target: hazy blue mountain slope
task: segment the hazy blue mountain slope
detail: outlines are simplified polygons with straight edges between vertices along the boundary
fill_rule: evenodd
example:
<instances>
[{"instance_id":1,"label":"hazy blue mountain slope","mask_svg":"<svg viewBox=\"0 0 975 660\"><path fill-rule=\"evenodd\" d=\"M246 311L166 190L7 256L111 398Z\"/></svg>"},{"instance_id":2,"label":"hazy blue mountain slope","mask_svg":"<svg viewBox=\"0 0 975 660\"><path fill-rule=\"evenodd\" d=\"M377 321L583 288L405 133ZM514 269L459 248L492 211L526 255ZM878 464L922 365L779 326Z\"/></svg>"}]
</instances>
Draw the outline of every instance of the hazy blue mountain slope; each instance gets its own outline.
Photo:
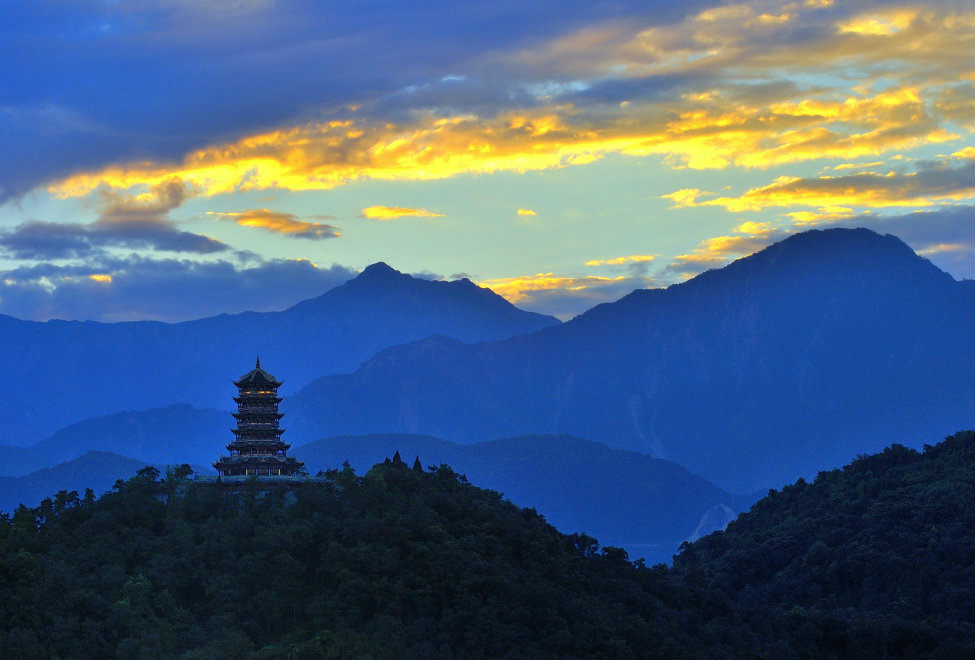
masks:
<instances>
[{"instance_id":1,"label":"hazy blue mountain slope","mask_svg":"<svg viewBox=\"0 0 975 660\"><path fill-rule=\"evenodd\" d=\"M862 230L835 229L800 233L753 255L664 290L637 290L615 303L600 305L567 323L504 341L467 346L441 336L384 350L352 374L320 378L284 403L293 437L390 432L433 434L459 442L530 433L564 433L668 458L722 486L743 492L780 484L886 446L891 431L906 439L916 430L920 437L936 437L975 424L975 300L971 283L955 281L896 238Z\"/></svg>"},{"instance_id":2,"label":"hazy blue mountain slope","mask_svg":"<svg viewBox=\"0 0 975 660\"><path fill-rule=\"evenodd\" d=\"M91 451L73 460L36 471L22 477L0 477L0 511L11 513L20 503L32 507L37 506L43 498L50 497L61 490L76 491L83 495L85 488L90 488L98 495L110 489L117 479L128 479L147 463L106 452Z\"/></svg>"},{"instance_id":3,"label":"hazy blue mountain slope","mask_svg":"<svg viewBox=\"0 0 975 660\"><path fill-rule=\"evenodd\" d=\"M89 451L105 452L133 457L146 463L211 465L234 437L229 430L235 421L228 412L210 409L200 410L184 404L177 404L163 408L136 412L125 412L83 421L65 428L28 448L0 446L0 475L23 475L38 469L71 460Z\"/></svg>"},{"instance_id":4,"label":"hazy blue mountain slope","mask_svg":"<svg viewBox=\"0 0 975 660\"><path fill-rule=\"evenodd\" d=\"M735 497L673 463L568 436L530 436L461 445L430 436L385 434L365 436L342 436L320 440L298 447L293 452L312 471L340 467L347 459L358 473L398 451L409 465L418 455L424 467L445 463L478 484L503 492L516 505L534 507L560 530L586 532L604 543L624 547L635 557L645 557L651 562L668 562L682 541L689 539L707 513L717 507L740 511L752 502L747 498Z\"/></svg>"},{"instance_id":5,"label":"hazy blue mountain slope","mask_svg":"<svg viewBox=\"0 0 975 660\"><path fill-rule=\"evenodd\" d=\"M466 342L502 339L559 323L556 319L519 310L496 294L464 280L445 282L414 279L380 263L369 267L349 282L282 312L227 315L174 324L142 322L112 324L56 321L37 324L0 315L0 357L6 369L0 388L0 445L27 445L71 423L111 413L185 403L200 407L231 408L233 391L230 381L250 368L259 353L268 369L285 380L284 393L292 392L323 374L349 372L382 348L441 333Z\"/></svg>"}]
</instances>

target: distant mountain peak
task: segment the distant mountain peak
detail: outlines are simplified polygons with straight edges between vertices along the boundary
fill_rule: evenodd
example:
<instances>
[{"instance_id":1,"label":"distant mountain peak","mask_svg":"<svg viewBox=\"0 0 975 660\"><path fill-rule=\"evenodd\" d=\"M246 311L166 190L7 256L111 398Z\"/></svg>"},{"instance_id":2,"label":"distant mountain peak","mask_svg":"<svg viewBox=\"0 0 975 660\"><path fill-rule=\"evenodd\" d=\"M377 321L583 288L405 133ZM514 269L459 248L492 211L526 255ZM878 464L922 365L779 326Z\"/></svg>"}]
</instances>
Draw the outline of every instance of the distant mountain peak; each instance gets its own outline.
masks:
<instances>
[{"instance_id":1,"label":"distant mountain peak","mask_svg":"<svg viewBox=\"0 0 975 660\"><path fill-rule=\"evenodd\" d=\"M380 261L370 265L363 269L355 279L387 278L392 277L402 277L403 273L393 268L384 262Z\"/></svg>"},{"instance_id":2,"label":"distant mountain peak","mask_svg":"<svg viewBox=\"0 0 975 660\"><path fill-rule=\"evenodd\" d=\"M852 257L862 259L878 253L888 258L894 255L917 262L917 256L911 248L896 236L889 234L883 235L865 228L830 227L822 229L811 229L794 234L759 251L756 255L784 253L792 256L798 251L815 254L820 253L835 257L839 253L849 253Z\"/></svg>"},{"instance_id":3,"label":"distant mountain peak","mask_svg":"<svg viewBox=\"0 0 975 660\"><path fill-rule=\"evenodd\" d=\"M819 286L880 286L888 290L895 282L912 288L924 282L937 287L954 287L954 279L915 251L895 235L879 234L869 229L832 227L823 229L812 229L795 234L720 268L709 270L687 281L671 286L677 289L712 289L720 283L744 289L763 286L762 282L790 282L790 286L804 286L814 282Z\"/></svg>"}]
</instances>

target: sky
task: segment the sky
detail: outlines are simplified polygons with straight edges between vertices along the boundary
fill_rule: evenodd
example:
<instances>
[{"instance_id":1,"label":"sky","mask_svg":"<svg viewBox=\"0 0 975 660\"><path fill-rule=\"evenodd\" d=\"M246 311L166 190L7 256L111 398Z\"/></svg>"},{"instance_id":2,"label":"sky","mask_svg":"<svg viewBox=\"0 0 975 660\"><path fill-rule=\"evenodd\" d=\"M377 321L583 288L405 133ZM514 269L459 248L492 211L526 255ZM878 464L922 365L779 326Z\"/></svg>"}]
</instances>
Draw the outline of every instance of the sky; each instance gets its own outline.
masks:
<instances>
[{"instance_id":1,"label":"sky","mask_svg":"<svg viewBox=\"0 0 975 660\"><path fill-rule=\"evenodd\" d=\"M324 292L377 261L426 278L470 278L523 308L567 318L638 288L667 286L737 259L798 231L846 225L894 234L955 278L975 278L975 19L969 2L666 2L518 0L435 2L260 0L69 0L0 5L0 313L31 320L178 321L226 312L279 310Z\"/></svg>"}]
</instances>

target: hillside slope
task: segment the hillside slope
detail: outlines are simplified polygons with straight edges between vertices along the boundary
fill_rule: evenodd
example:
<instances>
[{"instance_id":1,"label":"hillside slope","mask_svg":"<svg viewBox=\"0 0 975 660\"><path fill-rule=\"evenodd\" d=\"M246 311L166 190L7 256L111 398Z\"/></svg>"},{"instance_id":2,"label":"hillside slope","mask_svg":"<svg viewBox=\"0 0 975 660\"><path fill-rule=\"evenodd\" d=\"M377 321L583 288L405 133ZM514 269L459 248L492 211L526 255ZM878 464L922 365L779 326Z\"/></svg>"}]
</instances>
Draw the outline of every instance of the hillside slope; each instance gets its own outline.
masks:
<instances>
[{"instance_id":1,"label":"hillside slope","mask_svg":"<svg viewBox=\"0 0 975 660\"><path fill-rule=\"evenodd\" d=\"M975 431L957 433L934 447L925 446L923 454L896 444L876 455L858 458L845 468L821 473L811 484L801 480L761 500L722 531L687 546L674 562L676 575L704 581L744 610L768 612L776 617L779 637L790 640L793 652L802 657L972 657L975 644Z\"/></svg>"},{"instance_id":2,"label":"hillside slope","mask_svg":"<svg viewBox=\"0 0 975 660\"><path fill-rule=\"evenodd\" d=\"M156 482L151 468L99 500L79 501L64 493L33 511L22 510L11 519L0 518L0 640L0 657L50 657L387 657L410 658L487 657L670 657L703 646L684 625L698 615L676 611L688 599L660 572L634 568L619 549L601 553L590 537L564 537L531 510L523 510L467 483L446 467L425 473L400 465L378 466L363 477L337 472L329 484L308 484L290 493L274 489L259 497L256 484L234 494L172 478Z\"/></svg>"},{"instance_id":3,"label":"hillside slope","mask_svg":"<svg viewBox=\"0 0 975 660\"><path fill-rule=\"evenodd\" d=\"M73 657L275 658L279 657L420 658L494 657L733 658L962 658L975 653L972 498L975 491L975 433L966 432L920 454L900 446L769 495L728 529L685 546L673 570L630 562L625 552L582 534L561 535L531 509L520 509L494 492L475 487L445 465L427 471L395 460L374 467L360 478L349 468L289 489L253 481L228 488L188 480L181 468L161 478L149 467L100 498L62 492L0 520L0 656L26 658Z\"/></svg>"},{"instance_id":4,"label":"hillside slope","mask_svg":"<svg viewBox=\"0 0 975 660\"><path fill-rule=\"evenodd\" d=\"M146 465L144 462L105 452L90 451L79 457L48 468L43 468L21 477L0 477L0 512L11 513L21 504L34 508L44 499L59 491L76 491L82 494L88 487L98 494L108 491L117 480L129 478Z\"/></svg>"},{"instance_id":5,"label":"hillside slope","mask_svg":"<svg viewBox=\"0 0 975 660\"><path fill-rule=\"evenodd\" d=\"M225 450L225 446L233 437L229 429L235 421L228 412L217 410L199 410L183 403L162 408L135 412L129 411L83 421L60 430L51 436L29 447L0 446L0 476L18 476L74 459L90 451L128 456L146 463L159 465L188 463L196 465L210 465Z\"/></svg>"},{"instance_id":6,"label":"hillside slope","mask_svg":"<svg viewBox=\"0 0 975 660\"><path fill-rule=\"evenodd\" d=\"M310 472L340 467L345 460L359 471L398 452L410 463L418 456L424 466L447 464L478 485L500 492L517 505L535 507L549 522L564 532L585 532L606 544L623 547L634 557L644 557L649 563L670 562L680 543L692 537L696 531L706 533L723 527L737 512L747 508L753 499L733 496L674 463L634 452L623 451L569 436L526 436L462 445L432 437L401 434L367 436L344 436L324 439L295 448L292 453L305 462Z\"/></svg>"}]
</instances>

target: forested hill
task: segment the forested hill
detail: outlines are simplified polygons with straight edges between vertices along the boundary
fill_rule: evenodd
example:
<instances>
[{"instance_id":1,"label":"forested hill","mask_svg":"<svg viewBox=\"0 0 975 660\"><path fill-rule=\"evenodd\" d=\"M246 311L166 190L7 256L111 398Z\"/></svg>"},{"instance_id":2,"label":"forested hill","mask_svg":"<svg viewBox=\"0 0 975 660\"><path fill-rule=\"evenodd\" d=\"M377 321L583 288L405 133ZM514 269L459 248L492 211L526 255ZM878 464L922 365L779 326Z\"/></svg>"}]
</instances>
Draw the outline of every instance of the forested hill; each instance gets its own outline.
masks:
<instances>
[{"instance_id":1,"label":"forested hill","mask_svg":"<svg viewBox=\"0 0 975 660\"><path fill-rule=\"evenodd\" d=\"M96 501L89 492L82 500L63 492L34 510L19 508L11 519L0 518L0 657L34 658L455 657L635 657L693 655L685 649L700 648L691 631L700 627L701 605L672 585L666 569L634 568L621 550L599 548L590 537L561 535L531 509L520 509L493 492L470 485L445 466L428 471L390 462L358 478L351 469L330 475L329 484L306 484L292 492L259 493L256 480L236 495L212 486L190 485L176 472L161 480L151 467Z\"/></svg>"},{"instance_id":2,"label":"forested hill","mask_svg":"<svg viewBox=\"0 0 975 660\"><path fill-rule=\"evenodd\" d=\"M705 581L744 611L770 611L783 628L773 634L788 639L802 657L974 657L975 643L975 431L955 434L934 447L925 446L923 454L896 444L877 455L860 458L842 470L823 472L810 484L801 480L779 492L773 491L727 527L688 546L674 561L676 575Z\"/></svg>"},{"instance_id":3,"label":"forested hill","mask_svg":"<svg viewBox=\"0 0 975 660\"><path fill-rule=\"evenodd\" d=\"M561 535L532 509L520 509L494 492L474 487L447 466L427 469L393 459L359 477L349 468L288 491L249 481L234 493L188 480L185 468L160 476L149 467L101 498L62 492L35 509L19 508L12 517L0 516L0 657L36 658L521 657L705 658L814 657L973 657L973 551L974 433L966 432L920 454L900 446L768 496L729 529L686 546L672 568L632 563L621 549L602 548L588 535Z\"/></svg>"}]
</instances>

